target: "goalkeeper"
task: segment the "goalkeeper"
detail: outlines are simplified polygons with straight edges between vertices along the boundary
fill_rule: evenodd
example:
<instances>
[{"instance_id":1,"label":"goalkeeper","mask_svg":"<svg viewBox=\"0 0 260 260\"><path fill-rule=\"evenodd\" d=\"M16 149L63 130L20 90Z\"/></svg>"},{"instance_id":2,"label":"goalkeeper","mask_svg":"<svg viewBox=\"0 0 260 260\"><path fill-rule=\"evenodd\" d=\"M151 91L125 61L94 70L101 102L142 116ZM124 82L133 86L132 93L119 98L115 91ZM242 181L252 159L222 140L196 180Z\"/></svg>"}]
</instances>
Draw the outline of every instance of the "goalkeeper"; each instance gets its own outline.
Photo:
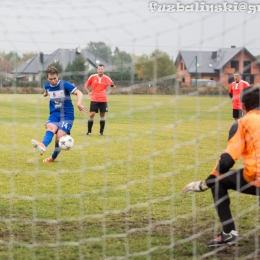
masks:
<instances>
[{"instance_id":1,"label":"goalkeeper","mask_svg":"<svg viewBox=\"0 0 260 260\"><path fill-rule=\"evenodd\" d=\"M207 243L208 247L216 247L224 245L232 245L237 242L238 234L235 227L234 221L232 218L230 207L230 198L228 194L229 189L248 194L259 196L260 194L260 109L260 88L250 86L242 90L241 97L242 109L245 116L241 118L233 124L229 132L229 138L226 150L221 155L215 167L209 176L205 181L198 181L188 184L183 190L184 194L191 191L200 192L204 191L210 188L213 196L216 210L222 225L222 231L218 237ZM240 169L231 169L240 156L242 156L244 168Z\"/></svg>"}]
</instances>

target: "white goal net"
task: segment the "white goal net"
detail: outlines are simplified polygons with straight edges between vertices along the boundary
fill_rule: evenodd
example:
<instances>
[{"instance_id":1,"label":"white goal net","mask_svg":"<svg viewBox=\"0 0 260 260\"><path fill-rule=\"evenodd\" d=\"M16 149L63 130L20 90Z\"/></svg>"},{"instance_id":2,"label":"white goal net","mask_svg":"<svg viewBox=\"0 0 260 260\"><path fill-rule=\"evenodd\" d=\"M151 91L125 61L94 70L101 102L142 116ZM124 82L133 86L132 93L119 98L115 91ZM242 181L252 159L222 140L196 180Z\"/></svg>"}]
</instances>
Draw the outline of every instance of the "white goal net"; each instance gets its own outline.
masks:
<instances>
[{"instance_id":1,"label":"white goal net","mask_svg":"<svg viewBox=\"0 0 260 260\"><path fill-rule=\"evenodd\" d=\"M235 70L242 70L244 79L255 86L260 78L258 60L260 40L256 28L259 23L260 6L252 2L178 1L174 2L109 0L105 1L5 0L0 2L0 130L2 134L0 149L0 259L108 259L259 259L259 207L257 197L230 191L232 215L239 234L239 242L233 247L208 249L206 244L220 233L221 225L215 210L211 192L183 194L182 189L190 182L207 178L227 144L229 130L234 121L232 114L232 105L228 92ZM75 143L71 151L62 151L54 162L44 163L43 160L53 154L55 136L43 156L30 144L32 139L42 142L49 113L49 97L44 97L45 71L49 66L56 66L60 71L60 78L70 82L84 93L83 103L89 110L90 98L85 89L85 83L89 76L95 73L99 64L105 65L107 75L113 80L117 88L108 98L108 112L105 116L104 136L100 136L100 113L95 114L91 135L86 135L88 129L89 113L82 115L77 108L77 98L72 95L75 112L75 119L71 132ZM206 57L219 57L218 64L211 64ZM243 167L242 161L238 160L233 168Z\"/></svg>"}]
</instances>

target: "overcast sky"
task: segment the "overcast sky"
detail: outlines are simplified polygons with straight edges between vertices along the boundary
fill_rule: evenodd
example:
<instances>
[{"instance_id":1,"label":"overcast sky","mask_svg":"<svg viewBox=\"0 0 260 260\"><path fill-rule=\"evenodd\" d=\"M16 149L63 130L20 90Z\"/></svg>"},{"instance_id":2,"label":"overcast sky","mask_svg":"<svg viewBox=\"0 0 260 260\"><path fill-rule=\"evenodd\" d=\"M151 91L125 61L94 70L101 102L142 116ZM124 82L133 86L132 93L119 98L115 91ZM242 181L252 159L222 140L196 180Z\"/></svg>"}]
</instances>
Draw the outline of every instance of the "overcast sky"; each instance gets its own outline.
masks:
<instances>
[{"instance_id":1,"label":"overcast sky","mask_svg":"<svg viewBox=\"0 0 260 260\"><path fill-rule=\"evenodd\" d=\"M226 12L173 12L169 13L163 12L158 12L158 5L153 13L148 9L151 1L143 0L47 0L0 0L0 51L14 51L20 54L33 51L48 54L59 48L75 49L76 47L85 48L90 41L102 41L111 46L112 52L116 46L121 50L138 55L144 54L148 55L157 48L168 53L174 60L179 50L207 50L212 51L234 45L238 47L245 47L254 55L260 54L260 37L259 33L260 19L260 5L258 13L250 14L246 11ZM195 1L185 1L160 0L155 3L160 4L171 4L176 6L177 1L181 5L194 4ZM212 4L214 1L196 1L199 3ZM244 1L244 3L252 4L258 1ZM215 3L223 5L224 1L215 1ZM228 1L230 5L237 1Z\"/></svg>"}]
</instances>

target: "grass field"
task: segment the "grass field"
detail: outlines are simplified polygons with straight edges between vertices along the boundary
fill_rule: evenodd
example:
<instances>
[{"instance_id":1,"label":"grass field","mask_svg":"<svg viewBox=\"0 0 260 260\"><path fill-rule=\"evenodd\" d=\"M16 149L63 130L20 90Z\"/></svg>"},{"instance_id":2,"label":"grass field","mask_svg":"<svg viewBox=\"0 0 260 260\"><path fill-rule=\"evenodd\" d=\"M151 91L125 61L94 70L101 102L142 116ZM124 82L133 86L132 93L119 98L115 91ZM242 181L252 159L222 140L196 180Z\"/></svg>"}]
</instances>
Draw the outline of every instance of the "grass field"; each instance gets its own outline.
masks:
<instances>
[{"instance_id":1,"label":"grass field","mask_svg":"<svg viewBox=\"0 0 260 260\"><path fill-rule=\"evenodd\" d=\"M189 182L206 178L215 164L218 157L226 145L229 129L233 121L231 117L231 104L228 97L165 96L153 95L114 95L110 96L104 137L99 136L99 115L95 116L92 136L86 136L88 115L83 116L76 110L76 118L71 134L76 144L71 151L63 151L54 163L45 164L41 161L51 154L54 147L53 141L46 152L42 157L31 145L31 139L41 140L45 132L44 124L48 116L48 99L38 95L0 95L0 130L2 134L0 149L0 259L40 259L44 260L53 259L69 260L80 259L161 259L258 259L259 243L259 210L256 197L232 193L232 210L241 239L237 246L217 251L209 250L205 244L217 235L221 229L213 206L210 192L182 195L182 188ZM89 98L85 96L85 105L89 107Z\"/></svg>"}]
</instances>

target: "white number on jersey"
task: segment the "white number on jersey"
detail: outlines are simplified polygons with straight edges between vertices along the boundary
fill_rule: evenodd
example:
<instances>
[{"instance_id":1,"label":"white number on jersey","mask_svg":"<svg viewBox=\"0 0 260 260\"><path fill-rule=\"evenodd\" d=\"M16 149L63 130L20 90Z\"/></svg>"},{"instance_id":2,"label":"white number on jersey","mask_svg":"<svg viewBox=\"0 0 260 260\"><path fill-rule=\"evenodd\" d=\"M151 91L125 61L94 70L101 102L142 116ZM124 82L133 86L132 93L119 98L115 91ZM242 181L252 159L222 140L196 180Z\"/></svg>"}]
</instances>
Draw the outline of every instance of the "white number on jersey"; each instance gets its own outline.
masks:
<instances>
[{"instance_id":1,"label":"white number on jersey","mask_svg":"<svg viewBox=\"0 0 260 260\"><path fill-rule=\"evenodd\" d=\"M68 123L62 122L62 127L66 128L67 130L68 126Z\"/></svg>"}]
</instances>

